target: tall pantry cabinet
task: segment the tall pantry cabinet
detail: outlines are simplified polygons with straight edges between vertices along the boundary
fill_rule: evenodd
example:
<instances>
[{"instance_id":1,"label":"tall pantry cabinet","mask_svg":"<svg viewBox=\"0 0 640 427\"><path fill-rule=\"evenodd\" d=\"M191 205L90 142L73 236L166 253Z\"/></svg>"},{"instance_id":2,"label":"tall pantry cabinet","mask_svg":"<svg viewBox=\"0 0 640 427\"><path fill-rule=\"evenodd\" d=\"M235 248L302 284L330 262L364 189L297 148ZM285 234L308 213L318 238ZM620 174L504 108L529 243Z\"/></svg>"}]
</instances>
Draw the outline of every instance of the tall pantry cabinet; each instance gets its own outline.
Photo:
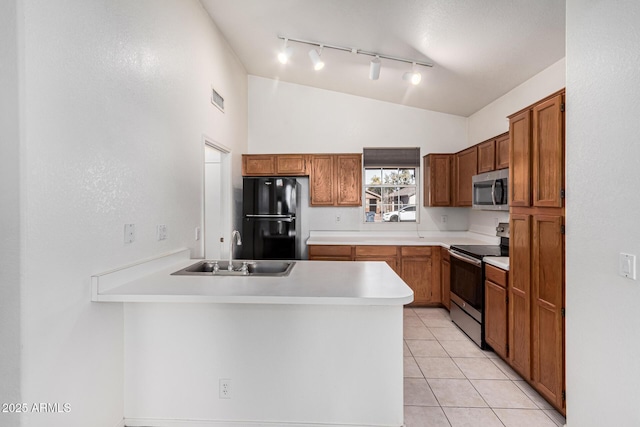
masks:
<instances>
[{"instance_id":1,"label":"tall pantry cabinet","mask_svg":"<svg viewBox=\"0 0 640 427\"><path fill-rule=\"evenodd\" d=\"M532 106L509 117L510 123L510 258L509 286L509 362L531 385L561 412L565 414L564 343L564 289L565 285L564 256L565 249L564 232L564 91L560 91Z\"/></svg>"}]
</instances>

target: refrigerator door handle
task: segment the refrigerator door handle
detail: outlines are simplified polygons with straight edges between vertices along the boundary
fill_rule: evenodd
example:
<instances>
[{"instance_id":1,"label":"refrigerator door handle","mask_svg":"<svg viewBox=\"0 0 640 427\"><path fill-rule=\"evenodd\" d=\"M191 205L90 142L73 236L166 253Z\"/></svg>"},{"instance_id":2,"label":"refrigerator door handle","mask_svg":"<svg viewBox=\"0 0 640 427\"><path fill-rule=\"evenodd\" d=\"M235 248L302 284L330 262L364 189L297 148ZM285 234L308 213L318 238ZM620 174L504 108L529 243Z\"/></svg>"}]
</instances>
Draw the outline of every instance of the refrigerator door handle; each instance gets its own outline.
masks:
<instances>
[{"instance_id":1,"label":"refrigerator door handle","mask_svg":"<svg viewBox=\"0 0 640 427\"><path fill-rule=\"evenodd\" d=\"M285 215L265 214L246 214L245 217L250 218L289 218L289 219L293 218L293 215Z\"/></svg>"},{"instance_id":2,"label":"refrigerator door handle","mask_svg":"<svg viewBox=\"0 0 640 427\"><path fill-rule=\"evenodd\" d=\"M245 219L256 220L270 221L277 222L287 222L289 223L294 222L295 217L287 216L279 216L257 215L245 215Z\"/></svg>"}]
</instances>

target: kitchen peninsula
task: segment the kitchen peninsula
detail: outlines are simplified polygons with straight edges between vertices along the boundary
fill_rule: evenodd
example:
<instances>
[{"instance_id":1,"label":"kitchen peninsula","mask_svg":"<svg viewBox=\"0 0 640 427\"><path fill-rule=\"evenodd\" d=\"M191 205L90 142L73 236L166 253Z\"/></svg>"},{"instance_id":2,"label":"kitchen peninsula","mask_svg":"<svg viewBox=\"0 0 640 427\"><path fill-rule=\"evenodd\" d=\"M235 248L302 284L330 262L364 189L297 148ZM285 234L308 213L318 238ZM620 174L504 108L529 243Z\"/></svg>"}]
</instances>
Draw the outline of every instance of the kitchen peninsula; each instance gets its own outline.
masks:
<instances>
[{"instance_id":1,"label":"kitchen peninsula","mask_svg":"<svg viewBox=\"0 0 640 427\"><path fill-rule=\"evenodd\" d=\"M124 350L125 389L124 394L125 421L128 426L174 426L189 423L200 426L238 425L250 426L268 423L292 425L361 425L400 426L403 422L403 305L413 301L413 291L383 262L361 262L355 263L298 261L287 277L249 277L175 276L170 274L195 262L189 258L189 251L179 251L165 256L92 277L93 302L123 303L125 335Z\"/></svg>"}]
</instances>

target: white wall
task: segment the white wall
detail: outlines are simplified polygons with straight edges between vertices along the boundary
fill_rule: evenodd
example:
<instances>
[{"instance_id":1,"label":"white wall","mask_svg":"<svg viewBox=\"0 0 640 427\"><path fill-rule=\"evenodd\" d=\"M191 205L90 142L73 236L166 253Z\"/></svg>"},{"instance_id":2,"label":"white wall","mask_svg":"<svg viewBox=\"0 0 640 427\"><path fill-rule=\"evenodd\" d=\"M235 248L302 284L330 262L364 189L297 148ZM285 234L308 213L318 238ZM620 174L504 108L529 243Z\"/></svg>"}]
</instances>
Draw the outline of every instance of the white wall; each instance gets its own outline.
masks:
<instances>
[{"instance_id":1,"label":"white wall","mask_svg":"<svg viewBox=\"0 0 640 427\"><path fill-rule=\"evenodd\" d=\"M463 117L418 109L356 96L258 77L249 76L249 153L329 153L362 152L362 147L389 147L397 146L421 147L421 154L457 152L467 146L467 119ZM468 208L422 208L420 214L420 224L363 224L364 214L362 208L322 208L314 207L308 209L304 219L309 221L310 230L414 230L468 230ZM448 215L447 224L440 224L440 215ZM340 222L336 221L335 216L340 215Z\"/></svg>"},{"instance_id":2,"label":"white wall","mask_svg":"<svg viewBox=\"0 0 640 427\"><path fill-rule=\"evenodd\" d=\"M0 5L0 194L0 373L0 403L22 402L20 389L20 255L21 242L20 237L20 171L19 92L19 64L18 13L16 1L2 1ZM7 413L0 413L0 425L20 426L18 414Z\"/></svg>"},{"instance_id":3,"label":"white wall","mask_svg":"<svg viewBox=\"0 0 640 427\"><path fill-rule=\"evenodd\" d=\"M70 414L29 414L24 417L24 426L115 426L123 417L123 306L90 302L90 275L178 248L189 247L199 252L200 244L194 241L194 228L202 225L203 133L233 150L234 183L240 188L240 153L247 151L247 74L197 0L125 1L74 0L62 2L20 0L24 8L24 82L23 153L20 160L25 168L24 178L13 184L24 189L20 220L24 222L22 262L22 400L28 402L55 402L71 404ZM226 113L219 112L209 101L212 84L225 99ZM136 223L136 242L123 244L124 223ZM168 226L168 240L156 242L155 227L160 223Z\"/></svg>"},{"instance_id":4,"label":"white wall","mask_svg":"<svg viewBox=\"0 0 640 427\"><path fill-rule=\"evenodd\" d=\"M564 58L557 62L486 106L468 118L468 140L470 146L509 131L509 122L507 117L551 94L565 87L566 81L566 61Z\"/></svg>"},{"instance_id":5,"label":"white wall","mask_svg":"<svg viewBox=\"0 0 640 427\"><path fill-rule=\"evenodd\" d=\"M625 252L640 256L640 229L638 225L640 206L640 145L638 141L640 133L640 64L638 23L640 19L640 3L630 0L618 2L585 1L569 0L567 4L567 165L566 332L567 336L566 349L568 427L640 426L640 407L637 402L640 391L640 352L638 303L640 299L640 282L618 277L618 253Z\"/></svg>"}]
</instances>

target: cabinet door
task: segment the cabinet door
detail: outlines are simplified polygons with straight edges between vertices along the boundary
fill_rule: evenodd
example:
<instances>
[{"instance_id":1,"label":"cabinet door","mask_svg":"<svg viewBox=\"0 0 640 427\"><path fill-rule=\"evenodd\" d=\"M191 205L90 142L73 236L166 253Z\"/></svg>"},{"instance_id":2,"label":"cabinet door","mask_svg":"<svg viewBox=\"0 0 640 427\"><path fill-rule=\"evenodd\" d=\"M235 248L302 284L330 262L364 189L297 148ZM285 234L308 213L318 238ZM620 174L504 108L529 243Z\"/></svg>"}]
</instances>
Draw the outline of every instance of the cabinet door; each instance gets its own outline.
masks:
<instances>
[{"instance_id":1,"label":"cabinet door","mask_svg":"<svg viewBox=\"0 0 640 427\"><path fill-rule=\"evenodd\" d=\"M530 187L531 183L530 160L531 140L530 111L528 110L510 118L510 125L509 168L510 206L519 207L529 207L531 202Z\"/></svg>"},{"instance_id":2,"label":"cabinet door","mask_svg":"<svg viewBox=\"0 0 640 427\"><path fill-rule=\"evenodd\" d=\"M531 379L530 355L531 351L530 342L531 332L530 288L531 266L531 215L512 213L510 217L510 260L509 283L509 360L512 367L525 379Z\"/></svg>"},{"instance_id":3,"label":"cabinet door","mask_svg":"<svg viewBox=\"0 0 640 427\"><path fill-rule=\"evenodd\" d=\"M477 147L475 146L455 154L456 168L455 166L456 174L455 206L472 206L472 177L477 174Z\"/></svg>"},{"instance_id":4,"label":"cabinet door","mask_svg":"<svg viewBox=\"0 0 640 427\"><path fill-rule=\"evenodd\" d=\"M432 302L431 287L430 283L432 276L432 266L430 257L401 257L401 271L400 276L409 286L414 291L414 300L413 305L427 304Z\"/></svg>"},{"instance_id":5,"label":"cabinet door","mask_svg":"<svg viewBox=\"0 0 640 427\"><path fill-rule=\"evenodd\" d=\"M564 202L560 192L564 189L564 149L563 126L563 114L562 109L563 95L559 95L537 105L533 109L533 159L532 163L533 171L532 181L533 185L533 205L540 207L562 207Z\"/></svg>"},{"instance_id":6,"label":"cabinet door","mask_svg":"<svg viewBox=\"0 0 640 427\"><path fill-rule=\"evenodd\" d=\"M496 139L496 144L495 169L497 170L507 168L509 167L509 133L505 133Z\"/></svg>"},{"instance_id":7,"label":"cabinet door","mask_svg":"<svg viewBox=\"0 0 640 427\"><path fill-rule=\"evenodd\" d=\"M441 261L441 296L443 305L448 309L450 309L450 257L447 248L441 248L441 252L442 256Z\"/></svg>"},{"instance_id":8,"label":"cabinet door","mask_svg":"<svg viewBox=\"0 0 640 427\"><path fill-rule=\"evenodd\" d=\"M491 140L478 144L478 173L483 173L492 171L496 169L495 166L496 145L495 140Z\"/></svg>"},{"instance_id":9,"label":"cabinet door","mask_svg":"<svg viewBox=\"0 0 640 427\"><path fill-rule=\"evenodd\" d=\"M295 155L276 155L276 174L280 175L293 176L303 176L307 174L306 167L306 160L305 155Z\"/></svg>"},{"instance_id":10,"label":"cabinet door","mask_svg":"<svg viewBox=\"0 0 640 427\"><path fill-rule=\"evenodd\" d=\"M313 155L311 159L310 186L310 206L330 206L334 205L335 199L334 174L334 160L332 155Z\"/></svg>"},{"instance_id":11,"label":"cabinet door","mask_svg":"<svg viewBox=\"0 0 640 427\"><path fill-rule=\"evenodd\" d=\"M340 206L362 206L362 156L359 154L349 154L347 155L336 155L336 187L337 193L336 204Z\"/></svg>"},{"instance_id":12,"label":"cabinet door","mask_svg":"<svg viewBox=\"0 0 640 427\"><path fill-rule=\"evenodd\" d=\"M487 342L497 354L506 359L508 355L507 350L508 330L507 293L507 289L489 280L485 280L485 315L484 319L485 333L485 338Z\"/></svg>"},{"instance_id":13,"label":"cabinet door","mask_svg":"<svg viewBox=\"0 0 640 427\"><path fill-rule=\"evenodd\" d=\"M563 220L562 215L534 215L533 220L533 240L531 297L532 309L532 383L538 392L560 409L563 405L562 394L564 386L563 322L562 311L564 303L564 236L561 231Z\"/></svg>"},{"instance_id":14,"label":"cabinet door","mask_svg":"<svg viewBox=\"0 0 640 427\"><path fill-rule=\"evenodd\" d=\"M424 156L423 161L425 173L424 180L424 200L423 204L426 206L452 206L452 158L452 154L431 154Z\"/></svg>"},{"instance_id":15,"label":"cabinet door","mask_svg":"<svg viewBox=\"0 0 640 427\"><path fill-rule=\"evenodd\" d=\"M275 155L242 155L242 172L244 176L268 176L276 174Z\"/></svg>"}]
</instances>

